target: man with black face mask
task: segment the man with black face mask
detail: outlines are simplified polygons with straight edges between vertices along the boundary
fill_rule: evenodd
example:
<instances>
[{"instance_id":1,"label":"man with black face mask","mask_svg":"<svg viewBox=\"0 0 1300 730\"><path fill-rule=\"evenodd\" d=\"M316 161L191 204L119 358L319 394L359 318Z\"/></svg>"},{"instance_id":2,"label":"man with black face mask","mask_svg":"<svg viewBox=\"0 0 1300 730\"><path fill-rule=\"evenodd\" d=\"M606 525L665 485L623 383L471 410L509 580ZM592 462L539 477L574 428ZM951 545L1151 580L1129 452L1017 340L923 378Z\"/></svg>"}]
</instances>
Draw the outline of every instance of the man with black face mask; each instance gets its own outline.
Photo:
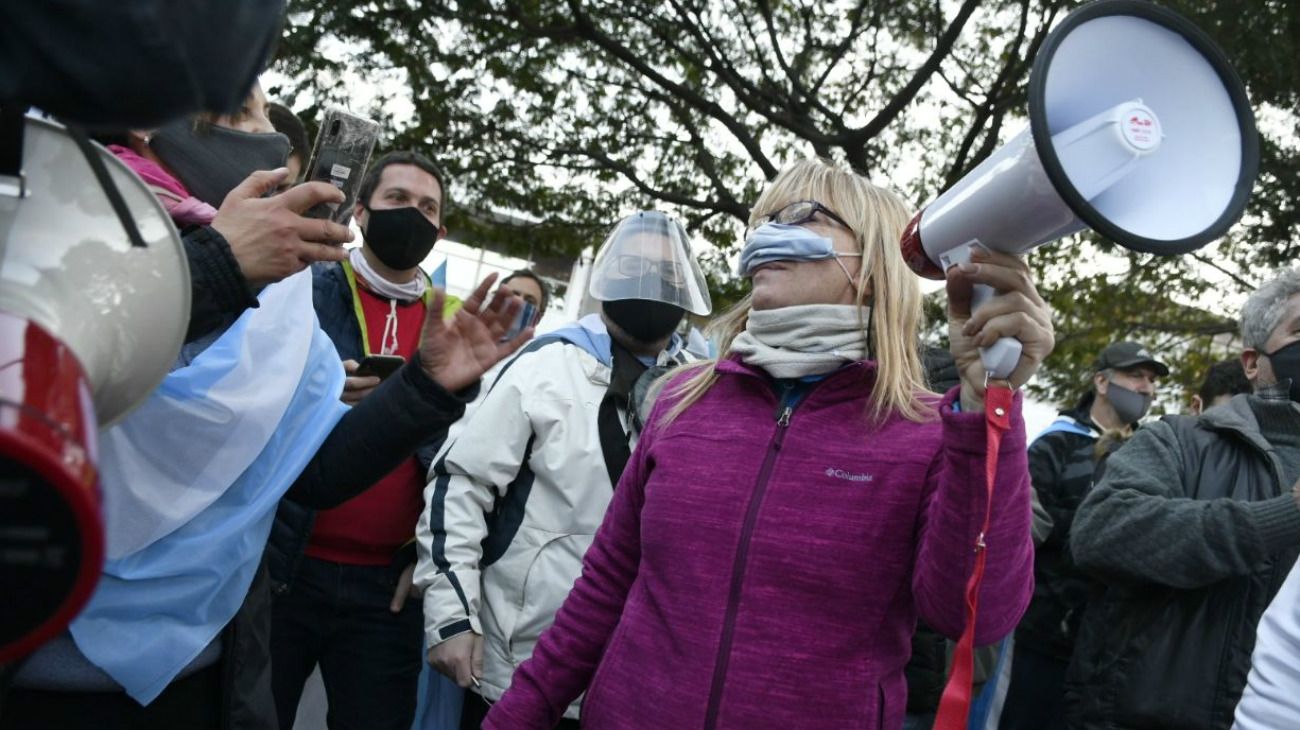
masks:
<instances>
[{"instance_id":1,"label":"man with black face mask","mask_svg":"<svg viewBox=\"0 0 1300 730\"><path fill-rule=\"evenodd\" d=\"M674 331L688 313L709 314L711 306L703 274L690 252L689 237L680 223L661 213L646 210L619 222L596 256L588 293L601 310L537 339L504 367L480 406L460 425L458 434L436 458L425 493L426 507L418 528L419 561L415 583L424 588L426 637L431 665L467 689L462 728L479 728L489 702L499 699L509 685L514 668L527 659L581 571L582 559L601 521L639 433L636 396L646 381L687 359L683 341ZM578 727L578 703L566 711L563 727Z\"/></svg>"},{"instance_id":2,"label":"man with black face mask","mask_svg":"<svg viewBox=\"0 0 1300 730\"><path fill-rule=\"evenodd\" d=\"M1074 408L1065 411L1030 445L1028 458L1035 495L1051 519L1046 539L1036 546L1034 596L1015 634L1011 676L999 726L1003 730L1039 730L1065 727L1062 712L1062 694L1066 673L1092 581L1076 567L1068 549L1074 513L1092 485L1098 440L1104 433L1126 438L1147 411L1155 394L1157 378L1169 375L1169 369L1137 342L1119 341L1108 345L1095 361L1088 391Z\"/></svg>"},{"instance_id":3,"label":"man with black face mask","mask_svg":"<svg viewBox=\"0 0 1300 730\"><path fill-rule=\"evenodd\" d=\"M317 511L287 499L280 504L268 549L273 589L272 679L280 727L291 728L305 681L317 665L321 668L333 720L346 727L409 729L415 712L422 621L418 594L412 597L411 578L416 556L412 540L422 503L424 472L412 452L399 467L355 497L334 508ZM314 268L314 305L322 328L333 342L348 374L342 399L353 406L369 396L381 383L380 373L358 371L361 362L373 355L412 359L427 316L451 316L461 303L450 296L442 312L429 312L434 287L420 265L445 234L446 176L430 159L413 151L398 151L375 160L360 186L354 215L362 232L362 244L340 263L320 264ZM441 440L446 425L425 441Z\"/></svg>"},{"instance_id":4,"label":"man with black face mask","mask_svg":"<svg viewBox=\"0 0 1300 730\"><path fill-rule=\"evenodd\" d=\"M1254 393L1236 395L1228 403L1195 416L1170 416L1147 426L1110 457L1104 476L1079 507L1071 533L1071 550L1079 566L1104 584L1104 593L1089 602L1067 679L1066 706L1072 728L1177 726L1189 730L1228 728L1245 683L1258 621L1300 553L1300 269L1287 270L1252 293L1241 311L1242 365Z\"/></svg>"}]
</instances>

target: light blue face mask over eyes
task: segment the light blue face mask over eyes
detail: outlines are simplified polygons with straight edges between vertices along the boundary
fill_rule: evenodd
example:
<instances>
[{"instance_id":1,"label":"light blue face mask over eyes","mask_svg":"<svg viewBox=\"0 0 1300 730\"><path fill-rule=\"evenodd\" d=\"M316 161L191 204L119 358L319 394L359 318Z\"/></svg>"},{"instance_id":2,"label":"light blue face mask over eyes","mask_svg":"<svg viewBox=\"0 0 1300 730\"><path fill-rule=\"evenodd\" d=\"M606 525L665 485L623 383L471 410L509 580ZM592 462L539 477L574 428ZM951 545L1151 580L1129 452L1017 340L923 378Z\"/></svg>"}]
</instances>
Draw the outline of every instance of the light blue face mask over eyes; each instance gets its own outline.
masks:
<instances>
[{"instance_id":1,"label":"light blue face mask over eyes","mask_svg":"<svg viewBox=\"0 0 1300 730\"><path fill-rule=\"evenodd\" d=\"M765 223L749 234L741 254L739 274L744 277L751 276L754 268L763 264L779 261L812 261L845 257L858 257L862 255L836 252L831 239L816 233L801 225L795 224Z\"/></svg>"}]
</instances>

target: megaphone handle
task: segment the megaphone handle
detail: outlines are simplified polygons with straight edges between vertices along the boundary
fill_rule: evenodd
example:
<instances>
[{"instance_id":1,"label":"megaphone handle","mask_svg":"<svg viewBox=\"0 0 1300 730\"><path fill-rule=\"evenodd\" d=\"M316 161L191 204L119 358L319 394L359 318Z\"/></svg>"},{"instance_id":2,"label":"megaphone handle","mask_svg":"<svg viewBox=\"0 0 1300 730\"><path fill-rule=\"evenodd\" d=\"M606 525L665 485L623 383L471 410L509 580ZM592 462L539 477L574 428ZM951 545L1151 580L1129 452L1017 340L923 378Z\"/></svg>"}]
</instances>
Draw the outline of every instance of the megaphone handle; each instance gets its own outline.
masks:
<instances>
[{"instance_id":1,"label":"megaphone handle","mask_svg":"<svg viewBox=\"0 0 1300 730\"><path fill-rule=\"evenodd\" d=\"M1014 338L1002 337L991 346L980 348L981 360L989 379L1007 379L1014 370L1019 361L1023 348L1022 342ZM949 250L940 257L944 271L953 266L969 262L971 253L977 245L982 247L978 240L974 240ZM977 284L973 287L971 306L972 313L992 299L996 292L989 285Z\"/></svg>"}]
</instances>

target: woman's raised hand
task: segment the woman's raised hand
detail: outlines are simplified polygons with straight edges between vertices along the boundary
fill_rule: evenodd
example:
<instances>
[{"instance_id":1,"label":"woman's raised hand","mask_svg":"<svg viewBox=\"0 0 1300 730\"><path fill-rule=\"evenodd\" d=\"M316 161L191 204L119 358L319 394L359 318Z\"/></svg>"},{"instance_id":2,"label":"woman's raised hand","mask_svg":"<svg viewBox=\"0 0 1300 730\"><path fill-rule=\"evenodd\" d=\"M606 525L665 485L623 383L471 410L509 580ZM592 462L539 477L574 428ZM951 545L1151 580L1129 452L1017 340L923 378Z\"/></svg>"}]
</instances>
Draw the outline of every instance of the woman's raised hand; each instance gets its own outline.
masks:
<instances>
[{"instance_id":1,"label":"woman's raised hand","mask_svg":"<svg viewBox=\"0 0 1300 730\"><path fill-rule=\"evenodd\" d=\"M1029 269L1022 257L976 248L972 253L970 263L950 268L947 273L948 313L951 350L961 375L963 410L982 410L986 378L978 348L991 345L1003 337L1012 337L1022 342L1023 348L1019 362L1008 378L1011 388L1017 388L1029 380L1055 346L1051 309L1038 293ZM974 284L990 285L997 294L975 312L970 312Z\"/></svg>"}]
</instances>

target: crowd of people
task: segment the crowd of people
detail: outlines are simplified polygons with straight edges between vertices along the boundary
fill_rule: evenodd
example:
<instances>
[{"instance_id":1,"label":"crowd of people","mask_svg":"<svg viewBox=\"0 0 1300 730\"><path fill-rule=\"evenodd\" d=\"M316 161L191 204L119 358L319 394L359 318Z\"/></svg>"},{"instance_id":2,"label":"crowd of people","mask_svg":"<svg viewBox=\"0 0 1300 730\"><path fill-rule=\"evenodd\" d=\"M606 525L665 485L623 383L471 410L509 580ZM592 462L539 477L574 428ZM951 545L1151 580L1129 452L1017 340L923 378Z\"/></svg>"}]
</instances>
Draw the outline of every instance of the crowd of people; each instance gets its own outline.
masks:
<instances>
[{"instance_id":1,"label":"crowd of people","mask_svg":"<svg viewBox=\"0 0 1300 730\"><path fill-rule=\"evenodd\" d=\"M141 494L128 483L145 478L166 503L118 502L109 522L109 559L94 597L70 628L17 666L0 712L0 728L292 728L307 678L320 670L331 728L412 729L424 670L444 674L435 699L458 706L460 729L931 728L953 643L969 630L984 649L972 729L1147 728L1300 727L1300 598L1300 268L1276 273L1241 309L1241 356L1212 366L1184 415L1145 419L1168 365L1141 344L1120 340L1103 349L1078 402L1028 443L1018 393L998 415L1007 430L997 451L988 448L990 386L1017 391L1053 351L1053 317L1020 257L984 251L947 272L949 352L921 350L921 289L897 247L912 211L897 195L823 159L788 164L753 202L739 265L750 289L739 303L711 320L709 352L687 345L684 327L714 315L709 290L688 230L669 214L645 209L614 222L595 259L581 318L533 338L553 293L532 270L483 280L465 301L444 294L420 267L447 232L449 178L428 151L392 150L371 163L351 211L360 246L349 226L303 214L345 196L327 182L301 180L309 139L301 120L254 88L236 113L192 115L149 130L106 131L100 140L153 190L182 233L194 294L185 345L159 394L103 435L104 490ZM990 383L977 351L1005 336L1024 343L1020 362L1005 382ZM979 614L967 612L967 584L979 563ZM973 285L998 292L972 312Z\"/></svg>"}]
</instances>

